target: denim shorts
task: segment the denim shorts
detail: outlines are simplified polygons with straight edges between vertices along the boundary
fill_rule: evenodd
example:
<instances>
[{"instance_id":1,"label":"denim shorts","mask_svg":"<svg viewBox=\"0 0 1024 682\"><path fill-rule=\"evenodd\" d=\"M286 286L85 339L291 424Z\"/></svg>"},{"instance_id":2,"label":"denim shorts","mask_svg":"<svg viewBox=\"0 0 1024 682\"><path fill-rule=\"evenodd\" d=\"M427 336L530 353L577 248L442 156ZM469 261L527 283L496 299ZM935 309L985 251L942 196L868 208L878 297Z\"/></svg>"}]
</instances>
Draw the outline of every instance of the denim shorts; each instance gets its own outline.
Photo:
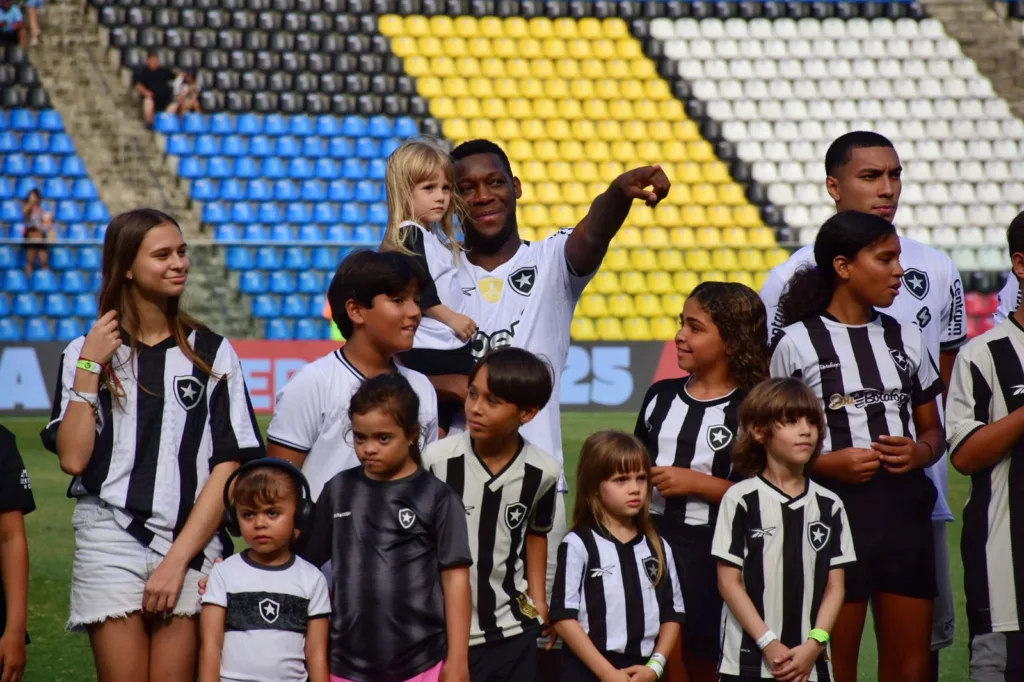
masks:
<instances>
[{"instance_id":1,"label":"denim shorts","mask_svg":"<svg viewBox=\"0 0 1024 682\"><path fill-rule=\"evenodd\" d=\"M70 604L70 614L67 626L68 631L83 631L87 626L142 611L145 585L164 557L159 553L143 545L118 524L110 507L93 496L79 498L71 521L75 532L75 547ZM177 616L197 616L201 610L198 583L213 567L207 559L201 572L191 569L187 570L183 586L172 615Z\"/></svg>"}]
</instances>

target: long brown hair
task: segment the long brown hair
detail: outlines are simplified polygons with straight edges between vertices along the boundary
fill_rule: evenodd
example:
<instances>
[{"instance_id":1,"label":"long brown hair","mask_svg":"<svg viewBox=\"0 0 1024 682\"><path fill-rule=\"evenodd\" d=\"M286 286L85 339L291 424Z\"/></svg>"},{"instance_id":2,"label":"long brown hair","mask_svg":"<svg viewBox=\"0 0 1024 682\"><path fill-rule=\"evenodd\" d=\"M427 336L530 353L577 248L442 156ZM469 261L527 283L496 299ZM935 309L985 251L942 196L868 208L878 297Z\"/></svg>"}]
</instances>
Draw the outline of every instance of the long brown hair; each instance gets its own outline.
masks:
<instances>
[{"instance_id":1,"label":"long brown hair","mask_svg":"<svg viewBox=\"0 0 1024 682\"><path fill-rule=\"evenodd\" d=\"M776 378L767 380L754 387L741 404L739 410L740 429L737 441L730 452L735 472L745 476L754 476L765 470L767 463L767 448L775 425L805 418L818 429L817 443L814 452L804 467L804 473L808 472L821 453L826 427L822 404L812 390L797 378Z\"/></svg>"},{"instance_id":2,"label":"long brown hair","mask_svg":"<svg viewBox=\"0 0 1024 682\"><path fill-rule=\"evenodd\" d=\"M139 322L140 314L132 293L135 281L127 277L147 233L152 229L163 224L172 224L180 230L180 226L174 218L158 210L147 208L142 208L119 214L112 219L106 230L103 248L102 271L102 282L99 297L99 316L113 310L117 312L119 324L123 325L126 318ZM181 309L179 297L170 297L167 302L166 315L169 328L177 346L194 365L210 376L218 376L213 373L211 361L199 355L189 343L188 338L191 331L208 331L207 327ZM101 379L114 396L123 397L123 390L114 372L105 369ZM130 338L131 354L126 364L130 365L137 352L137 341L134 335ZM147 392L154 393L153 387L139 387Z\"/></svg>"},{"instance_id":3,"label":"long brown hair","mask_svg":"<svg viewBox=\"0 0 1024 682\"><path fill-rule=\"evenodd\" d=\"M581 450L576 473L576 495L573 519L574 528L586 528L596 530L605 525L606 514L600 500L600 484L620 474L642 472L647 475L648 483L647 496L639 512L634 519L638 531L643 534L654 549L658 562L658 571L654 580L655 585L661 580L665 570L665 559L663 547L650 517L652 486L650 479L650 457L644 445L633 435L621 431L607 430L594 433L586 440Z\"/></svg>"},{"instance_id":4,"label":"long brown hair","mask_svg":"<svg viewBox=\"0 0 1024 682\"><path fill-rule=\"evenodd\" d=\"M738 283L710 281L699 284L690 295L708 315L717 328L725 348L731 377L741 392L747 392L769 375L769 356L767 344L767 318L765 306L757 293L745 285Z\"/></svg>"}]
</instances>

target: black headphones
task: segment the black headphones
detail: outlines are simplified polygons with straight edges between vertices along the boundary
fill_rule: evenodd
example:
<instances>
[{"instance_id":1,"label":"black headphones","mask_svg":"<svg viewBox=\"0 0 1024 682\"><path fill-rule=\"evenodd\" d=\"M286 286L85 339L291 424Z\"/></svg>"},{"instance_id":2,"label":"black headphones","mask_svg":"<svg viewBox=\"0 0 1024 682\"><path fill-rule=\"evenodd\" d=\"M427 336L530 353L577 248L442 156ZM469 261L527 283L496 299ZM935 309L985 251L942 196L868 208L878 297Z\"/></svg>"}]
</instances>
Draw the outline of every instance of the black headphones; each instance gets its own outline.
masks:
<instances>
[{"instance_id":1,"label":"black headphones","mask_svg":"<svg viewBox=\"0 0 1024 682\"><path fill-rule=\"evenodd\" d=\"M308 482L300 470L288 461L279 458L265 457L246 462L230 475L225 485L223 493L224 511L222 523L226 530L235 537L241 536L241 532L236 509L230 494L232 483L245 473L254 469L264 467L273 467L285 472L292 477L301 490L301 499L297 501L295 527L301 532L307 528L313 517L314 507Z\"/></svg>"}]
</instances>

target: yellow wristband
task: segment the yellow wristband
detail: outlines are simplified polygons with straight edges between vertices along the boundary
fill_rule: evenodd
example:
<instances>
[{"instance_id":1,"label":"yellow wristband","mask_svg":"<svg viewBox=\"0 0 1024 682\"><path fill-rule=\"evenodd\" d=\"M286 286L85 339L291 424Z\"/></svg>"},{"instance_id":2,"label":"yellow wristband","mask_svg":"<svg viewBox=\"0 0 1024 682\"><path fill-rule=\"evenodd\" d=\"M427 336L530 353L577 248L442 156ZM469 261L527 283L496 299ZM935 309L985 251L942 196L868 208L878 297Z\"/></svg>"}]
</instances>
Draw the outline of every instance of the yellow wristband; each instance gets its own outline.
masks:
<instances>
[{"instance_id":1,"label":"yellow wristband","mask_svg":"<svg viewBox=\"0 0 1024 682\"><path fill-rule=\"evenodd\" d=\"M81 359L76 362L76 367L83 370L97 375L102 372L102 365L98 363L89 360Z\"/></svg>"},{"instance_id":2,"label":"yellow wristband","mask_svg":"<svg viewBox=\"0 0 1024 682\"><path fill-rule=\"evenodd\" d=\"M830 641L830 637L829 633L821 629L815 628L808 633L808 638L813 639L823 645L825 645Z\"/></svg>"}]
</instances>

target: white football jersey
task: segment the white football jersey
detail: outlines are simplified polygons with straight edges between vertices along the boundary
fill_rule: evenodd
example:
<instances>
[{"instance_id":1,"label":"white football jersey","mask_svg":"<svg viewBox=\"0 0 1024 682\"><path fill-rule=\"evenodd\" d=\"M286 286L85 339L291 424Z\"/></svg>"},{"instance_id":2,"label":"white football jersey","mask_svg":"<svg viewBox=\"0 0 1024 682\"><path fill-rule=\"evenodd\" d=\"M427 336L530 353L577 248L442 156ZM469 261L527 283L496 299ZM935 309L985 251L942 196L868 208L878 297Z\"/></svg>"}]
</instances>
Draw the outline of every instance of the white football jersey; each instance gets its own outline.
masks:
<instances>
[{"instance_id":1,"label":"white football jersey","mask_svg":"<svg viewBox=\"0 0 1024 682\"><path fill-rule=\"evenodd\" d=\"M559 462L563 462L559 402L561 373L565 365L570 344L570 328L575 308L583 289L595 273L580 277L573 272L566 258L565 247L572 228L560 231L539 242L524 242L510 260L490 272L471 263L468 258L459 258L459 279L463 296L462 311L476 321L478 330L472 341L474 356L480 357L489 350L510 345L527 350L547 360L551 367L554 381L552 398L535 418L521 429L522 435L542 450L551 453Z\"/></svg>"},{"instance_id":2,"label":"white football jersey","mask_svg":"<svg viewBox=\"0 0 1024 682\"><path fill-rule=\"evenodd\" d=\"M881 311L903 324L914 324L920 329L927 350L936 364L940 352L959 348L967 341L964 293L960 273L946 253L917 241L900 236L901 251L900 262L905 271L901 288L892 306ZM798 269L805 265L814 265L813 245L807 245L793 253L788 260L771 271L760 293L767 310L769 325L769 338L773 340L781 329L778 304L786 285ZM947 498L947 483L948 463L945 458L926 470L939 492L932 518L938 520L953 520ZM940 402L940 418L944 411Z\"/></svg>"},{"instance_id":3,"label":"white football jersey","mask_svg":"<svg viewBox=\"0 0 1024 682\"><path fill-rule=\"evenodd\" d=\"M1008 275L1007 280L1004 286L998 294L998 306L996 311L993 316L995 325L997 325L1004 321L1014 313L1021 303L1022 293L1019 283L1015 274L1011 271Z\"/></svg>"}]
</instances>

